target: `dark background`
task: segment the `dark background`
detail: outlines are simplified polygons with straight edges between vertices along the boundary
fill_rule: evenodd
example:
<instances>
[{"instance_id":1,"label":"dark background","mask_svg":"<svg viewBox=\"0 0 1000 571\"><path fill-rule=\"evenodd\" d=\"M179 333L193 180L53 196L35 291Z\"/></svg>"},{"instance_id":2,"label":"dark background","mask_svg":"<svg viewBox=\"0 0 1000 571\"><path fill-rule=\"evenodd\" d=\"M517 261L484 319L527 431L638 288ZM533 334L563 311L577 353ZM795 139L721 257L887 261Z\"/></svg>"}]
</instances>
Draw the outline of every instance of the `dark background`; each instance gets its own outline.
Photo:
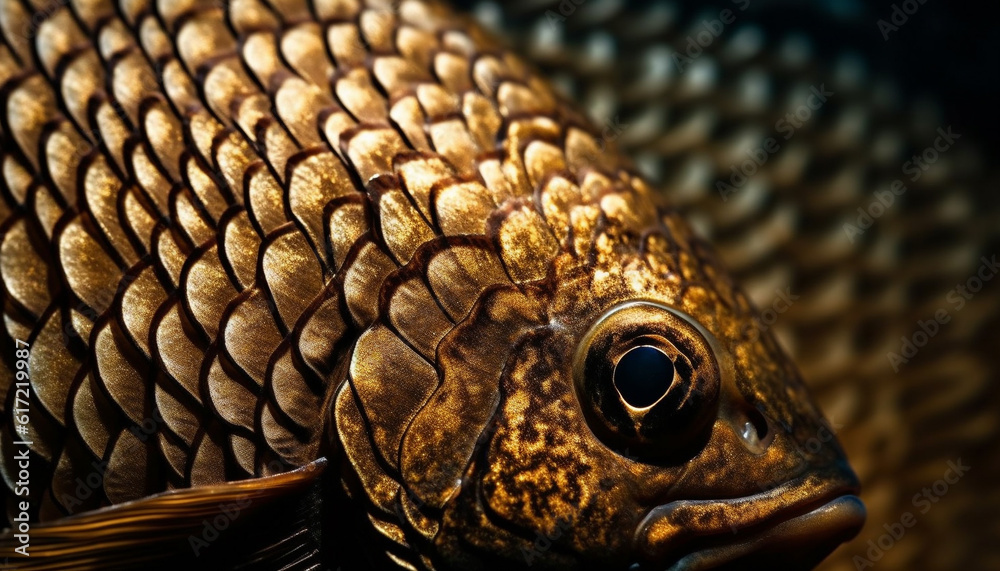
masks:
<instances>
[{"instance_id":1,"label":"dark background","mask_svg":"<svg viewBox=\"0 0 1000 571\"><path fill-rule=\"evenodd\" d=\"M832 55L846 48L856 50L878 74L893 77L908 96L919 97L926 95L939 102L944 110L944 120L975 132L977 138L994 150L1000 147L1000 6L992 2L926 0L899 30L890 32L886 42L877 24L879 18L890 22L894 4L902 7L902 1L862 2L858 0L828 0L808 2L789 0L752 0L747 12L759 16L758 23L765 27L783 31L800 30L813 40L817 55Z\"/></svg>"}]
</instances>

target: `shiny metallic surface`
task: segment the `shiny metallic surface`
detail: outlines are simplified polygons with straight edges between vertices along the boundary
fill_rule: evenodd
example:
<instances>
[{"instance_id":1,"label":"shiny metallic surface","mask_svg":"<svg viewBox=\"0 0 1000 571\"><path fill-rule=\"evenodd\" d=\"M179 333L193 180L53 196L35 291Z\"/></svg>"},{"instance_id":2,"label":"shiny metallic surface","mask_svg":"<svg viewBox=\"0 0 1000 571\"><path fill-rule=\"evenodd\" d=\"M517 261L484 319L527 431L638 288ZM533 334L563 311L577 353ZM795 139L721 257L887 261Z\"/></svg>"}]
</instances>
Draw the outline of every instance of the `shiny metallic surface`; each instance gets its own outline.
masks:
<instances>
[{"instance_id":1,"label":"shiny metallic surface","mask_svg":"<svg viewBox=\"0 0 1000 571\"><path fill-rule=\"evenodd\" d=\"M1000 124L995 37L986 31L999 16L993 7L970 2L922 3L913 15L914 3L757 0L750 2L663 0L628 2L594 0L574 5L540 1L467 2L468 9L538 65L601 126L623 126L615 141L712 245L760 311L754 330L772 332L792 357L846 449L861 480L869 518L860 535L825 562L823 569L992 569L1000 567L998 507L1000 376L996 361L1000 295L994 279L974 295L966 288L1000 251L1000 204L996 195ZM782 147L733 193L718 190L771 136ZM847 235L845 225L859 225L859 208L868 210L897 179L908 187L862 234ZM690 63L682 59L694 38L727 7L737 16ZM949 126L962 136L914 181L913 157L926 151ZM912 360L890 362L890 353L903 357L904 338L921 340L943 309L946 321ZM796 124L786 118L808 104L811 88L823 86L834 95ZM913 517L901 540L888 532ZM878 25L906 21L898 31Z\"/></svg>"},{"instance_id":2,"label":"shiny metallic surface","mask_svg":"<svg viewBox=\"0 0 1000 571\"><path fill-rule=\"evenodd\" d=\"M8 523L18 515L16 439L30 440L32 471L27 493L39 557L16 563L44 568L48 560L106 569L134 567L168 549L219 495L234 498L251 489L259 506L318 504L287 528L295 541L218 545L221 565L266 545L267 557L308 535L322 536L311 551L257 559L259 568L430 569L691 569L771 563L810 569L865 522L858 479L790 357L725 267L752 274L754 256L768 257L774 233L744 243L744 264L725 264L691 225L700 225L682 181L667 182L665 197L646 180L657 174L616 151L641 142L642 129L619 133L576 110L536 68L470 20L432 2L285 2L178 0L27 5L12 0L0 5L3 188L0 197L0 247L5 346L30 343L31 433L15 433L15 361L4 354L0 469ZM613 383L615 362L631 348L651 343L671 359L675 375L664 397L646 410L623 405ZM683 133L665 129L655 150L668 153L710 141L698 126L720 113L737 113L712 86L715 71L692 73L680 100L700 102ZM136 517L147 525L119 544L95 543L102 525L119 531ZM786 187L819 185L783 162ZM842 144L831 137L808 146L821 154ZM247 511L242 530L268 519ZM721 232L722 256L738 258ZM587 54L602 58L607 46L598 41ZM156 522L175 524L158 539ZM595 2L590 18L608 17Z\"/></svg>"}]
</instances>

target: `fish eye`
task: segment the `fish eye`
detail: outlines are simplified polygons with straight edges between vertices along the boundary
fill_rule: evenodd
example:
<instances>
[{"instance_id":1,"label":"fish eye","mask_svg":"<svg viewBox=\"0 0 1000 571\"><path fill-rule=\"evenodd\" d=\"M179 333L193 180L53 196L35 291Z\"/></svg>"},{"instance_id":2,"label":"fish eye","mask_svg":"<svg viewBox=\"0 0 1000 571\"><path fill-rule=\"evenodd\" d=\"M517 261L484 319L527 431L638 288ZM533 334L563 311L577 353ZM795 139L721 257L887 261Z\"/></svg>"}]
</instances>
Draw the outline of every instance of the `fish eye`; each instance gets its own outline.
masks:
<instances>
[{"instance_id":1,"label":"fish eye","mask_svg":"<svg viewBox=\"0 0 1000 571\"><path fill-rule=\"evenodd\" d=\"M613 375L614 384L624 402L637 409L645 408L653 405L665 395L673 381L674 369L673 363L664 352L652 346L642 345L628 350L617 362Z\"/></svg>"},{"instance_id":2,"label":"fish eye","mask_svg":"<svg viewBox=\"0 0 1000 571\"><path fill-rule=\"evenodd\" d=\"M697 321L683 312L652 302L630 302L614 308L598 319L581 341L574 360L574 381L579 402L589 425L596 436L612 449L650 457L662 457L682 449L706 429L717 414L721 375L714 339Z\"/></svg>"}]
</instances>

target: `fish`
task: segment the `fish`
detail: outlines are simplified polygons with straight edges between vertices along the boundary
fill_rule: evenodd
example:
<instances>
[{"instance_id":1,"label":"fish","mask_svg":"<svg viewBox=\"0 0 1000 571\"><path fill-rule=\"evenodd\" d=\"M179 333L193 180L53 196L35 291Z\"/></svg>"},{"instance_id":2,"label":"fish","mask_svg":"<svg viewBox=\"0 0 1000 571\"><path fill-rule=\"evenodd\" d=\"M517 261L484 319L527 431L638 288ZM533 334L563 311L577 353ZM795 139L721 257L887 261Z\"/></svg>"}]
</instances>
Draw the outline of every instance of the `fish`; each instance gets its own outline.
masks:
<instances>
[{"instance_id":1,"label":"fish","mask_svg":"<svg viewBox=\"0 0 1000 571\"><path fill-rule=\"evenodd\" d=\"M4 314L0 466L8 531L0 539L16 568L133 568L160 564L271 569L701 569L772 564L808 570L860 529L866 517L856 474L793 363L770 332L753 328L757 311L706 242L596 126L529 64L472 21L435 2L283 1L62 2L32 9L13 1L0 5L0 85L3 179L0 207L0 273Z\"/></svg>"},{"instance_id":2,"label":"fish","mask_svg":"<svg viewBox=\"0 0 1000 571\"><path fill-rule=\"evenodd\" d=\"M667 189L672 203L704 236L761 312L756 327L772 331L795 362L836 432L861 480L869 517L861 533L824 561L823 570L870 568L920 571L956 567L987 570L1000 567L996 514L1000 500L992 485L1000 473L995 453L1000 395L994 331L1000 323L1000 297L990 284L970 300L956 298L956 288L978 274L998 251L1000 210L992 190L997 182L995 118L990 100L997 92L981 50L950 41L950 29L981 37L972 30L983 18L948 5L926 6L887 42L874 24L890 17L882 7L844 2L787 3L780 0L707 4L691 1L620 2L593 0L579 6L555 1L484 2L458 3L536 64L599 125L626 124L616 142L655 186ZM770 136L782 145L737 192L722 195L717 187ZM941 477L957 458L976 468L929 511L913 497ZM934 327L935 313L944 308L948 320L910 363L889 363L889 354L901 355L902 339ZM919 176L903 170L949 127L962 137ZM735 16L691 62L685 59L691 42L727 7ZM801 110L815 86L835 93L789 133L787 115ZM919 524L905 530L905 538L883 536L906 512L919 515ZM877 214L863 234L848 237L844 227L859 225L859 208ZM883 195L898 179L909 189L889 200ZM882 558L877 542L893 546Z\"/></svg>"}]
</instances>

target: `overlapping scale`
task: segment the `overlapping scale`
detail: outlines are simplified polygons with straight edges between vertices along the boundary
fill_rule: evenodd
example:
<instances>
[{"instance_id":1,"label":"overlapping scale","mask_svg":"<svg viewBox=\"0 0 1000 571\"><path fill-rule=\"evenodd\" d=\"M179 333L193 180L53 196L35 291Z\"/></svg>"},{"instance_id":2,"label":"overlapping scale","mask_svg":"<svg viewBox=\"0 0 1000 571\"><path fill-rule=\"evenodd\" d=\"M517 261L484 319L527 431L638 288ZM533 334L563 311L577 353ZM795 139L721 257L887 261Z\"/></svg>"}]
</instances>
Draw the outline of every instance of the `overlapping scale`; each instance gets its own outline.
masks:
<instances>
[{"instance_id":1,"label":"overlapping scale","mask_svg":"<svg viewBox=\"0 0 1000 571\"><path fill-rule=\"evenodd\" d=\"M866 208L897 178L910 178L901 169L910 156L933 143L948 116L920 105L882 78L893 74L867 71L863 54L840 53L828 40L821 46L800 32L772 34L785 18L767 19L768 6L755 4L688 66L677 66L704 16L696 2L591 2L566 17L556 0L505 2L461 1L554 79L567 95L582 101L598 124L625 126L616 138L645 174L669 192L670 201L706 235L759 308L768 309L786 287L799 299L769 327L793 356L828 416L841 427L838 435L861 478L870 522L856 540L823 566L827 569L854 569L853 555L865 555L866 543L912 506L912 495L937 478L953 451L964 450L994 475L998 466L983 453L996 438L987 403L995 402L997 383L980 385L981 376L994 377L992 332L999 318L995 295L977 296L975 309L963 308L913 362L894 372L885 356L940 308L949 307L947 292L976 274L982 253L990 257L997 243L997 206L987 189L995 185L996 171L975 157L980 145L968 134L853 243L845 234L844 223L857 223L859 207ZM925 569L959 565L990 566L981 530L997 500L974 485L948 495L952 511L927 514L927 527L908 531L906 546L893 549L877 564L886 568ZM783 146L735 193L719 194L718 182L727 182L753 147L771 135ZM822 85L835 95L788 139L777 123ZM650 247L663 248L662 238L650 237ZM581 164L568 150L569 164Z\"/></svg>"},{"instance_id":2,"label":"overlapping scale","mask_svg":"<svg viewBox=\"0 0 1000 571\"><path fill-rule=\"evenodd\" d=\"M566 109L538 73L439 6L423 2L285 1L133 0L116 4L100 0L66 9L36 15L42 26L34 43L12 32L35 21L18 2L0 4L0 76L3 110L0 236L4 339L30 337L46 368L35 397L49 424L39 423L36 451L48 464L31 482L35 517L54 517L159 491L287 471L334 447L358 479L343 482L402 563L413 532L429 539L440 522L428 515L455 493L498 406L506 354L545 316L537 293L555 263L585 263L609 236L685 257L664 271L710 281L716 269L699 263L697 245L676 244L669 228L656 241L645 230L662 222L633 212L648 193L587 121ZM684 137L656 141L659 149L708 140L700 129L713 118L695 111L683 115ZM95 463L109 467L93 496L72 503L74 481L93 472ZM11 498L11 454L0 460L5 498ZM10 443L12 420L4 413L0 449ZM0 374L12 370L6 353Z\"/></svg>"}]
</instances>

